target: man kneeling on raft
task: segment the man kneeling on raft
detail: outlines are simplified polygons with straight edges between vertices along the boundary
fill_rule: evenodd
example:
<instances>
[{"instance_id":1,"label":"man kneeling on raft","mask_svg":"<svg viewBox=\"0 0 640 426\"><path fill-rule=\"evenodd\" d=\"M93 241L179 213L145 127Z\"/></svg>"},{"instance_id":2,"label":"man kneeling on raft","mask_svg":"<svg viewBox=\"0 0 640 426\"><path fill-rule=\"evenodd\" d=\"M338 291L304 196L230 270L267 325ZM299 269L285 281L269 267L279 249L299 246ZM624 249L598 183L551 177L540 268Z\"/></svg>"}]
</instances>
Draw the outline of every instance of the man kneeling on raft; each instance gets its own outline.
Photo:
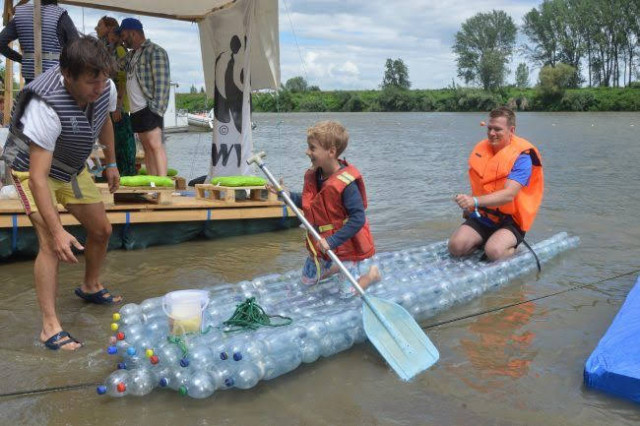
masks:
<instances>
[{"instance_id":1,"label":"man kneeling on raft","mask_svg":"<svg viewBox=\"0 0 640 426\"><path fill-rule=\"evenodd\" d=\"M484 244L485 255L492 261L511 256L517 247L524 239L525 234L533 224L543 196L544 185L543 172L540 154L536 147L526 140L515 135L516 118L513 111L504 106L490 111L487 129L487 139L480 142L474 147L469 158L469 178L471 186L471 195L457 194L454 200L463 211L463 217L467 219L451 236L448 247L452 256L465 256Z\"/></svg>"}]
</instances>

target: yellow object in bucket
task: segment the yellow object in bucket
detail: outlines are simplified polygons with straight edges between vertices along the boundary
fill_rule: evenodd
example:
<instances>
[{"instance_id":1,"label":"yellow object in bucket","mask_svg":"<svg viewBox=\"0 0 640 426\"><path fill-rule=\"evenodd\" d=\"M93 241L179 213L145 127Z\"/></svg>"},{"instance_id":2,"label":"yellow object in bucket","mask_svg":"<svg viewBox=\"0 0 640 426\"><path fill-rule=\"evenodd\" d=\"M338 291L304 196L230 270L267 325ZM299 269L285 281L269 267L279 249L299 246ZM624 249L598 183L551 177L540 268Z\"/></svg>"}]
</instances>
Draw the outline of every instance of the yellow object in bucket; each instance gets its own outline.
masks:
<instances>
[{"instance_id":1,"label":"yellow object in bucket","mask_svg":"<svg viewBox=\"0 0 640 426\"><path fill-rule=\"evenodd\" d=\"M209 302L209 295L207 291L201 290L181 290L168 293L163 299L163 310L167 314L169 321L169 333L175 336L190 333L198 333L202 332L203 322L203 312Z\"/></svg>"}]
</instances>

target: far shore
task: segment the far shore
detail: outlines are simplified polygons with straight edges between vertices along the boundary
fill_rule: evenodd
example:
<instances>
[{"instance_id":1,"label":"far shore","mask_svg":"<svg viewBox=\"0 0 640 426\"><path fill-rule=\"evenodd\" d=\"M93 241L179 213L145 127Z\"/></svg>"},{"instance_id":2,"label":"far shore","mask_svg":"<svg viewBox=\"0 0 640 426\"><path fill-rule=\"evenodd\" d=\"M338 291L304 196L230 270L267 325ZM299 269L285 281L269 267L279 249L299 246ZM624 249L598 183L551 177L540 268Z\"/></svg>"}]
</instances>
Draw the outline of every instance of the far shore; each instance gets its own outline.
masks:
<instances>
[{"instance_id":1,"label":"far shore","mask_svg":"<svg viewBox=\"0 0 640 426\"><path fill-rule=\"evenodd\" d=\"M381 90L341 91L312 91L296 92L285 90L269 93L261 92L253 94L252 99L253 112L477 112L488 111L498 106L506 105L518 111L640 111L640 85L633 83L631 87L619 88L590 88L568 89L552 96L544 96L535 88L522 89L511 87L492 92L474 88L453 88L429 90L407 90L394 88ZM213 99L207 99L204 93L176 93L176 109L197 112L209 110L213 107Z\"/></svg>"}]
</instances>

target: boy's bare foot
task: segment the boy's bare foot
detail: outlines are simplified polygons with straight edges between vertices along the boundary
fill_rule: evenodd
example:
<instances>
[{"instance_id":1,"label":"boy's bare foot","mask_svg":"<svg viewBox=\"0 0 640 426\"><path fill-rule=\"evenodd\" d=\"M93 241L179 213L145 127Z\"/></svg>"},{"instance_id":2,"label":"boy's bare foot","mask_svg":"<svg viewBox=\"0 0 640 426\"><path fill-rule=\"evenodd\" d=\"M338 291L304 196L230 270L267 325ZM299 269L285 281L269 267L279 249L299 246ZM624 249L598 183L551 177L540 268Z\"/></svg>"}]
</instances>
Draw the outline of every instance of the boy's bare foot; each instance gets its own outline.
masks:
<instances>
[{"instance_id":1,"label":"boy's bare foot","mask_svg":"<svg viewBox=\"0 0 640 426\"><path fill-rule=\"evenodd\" d=\"M372 265L369 270L366 274L360 277L358 283L363 290L365 290L372 284L381 280L381 275L378 266Z\"/></svg>"}]
</instances>

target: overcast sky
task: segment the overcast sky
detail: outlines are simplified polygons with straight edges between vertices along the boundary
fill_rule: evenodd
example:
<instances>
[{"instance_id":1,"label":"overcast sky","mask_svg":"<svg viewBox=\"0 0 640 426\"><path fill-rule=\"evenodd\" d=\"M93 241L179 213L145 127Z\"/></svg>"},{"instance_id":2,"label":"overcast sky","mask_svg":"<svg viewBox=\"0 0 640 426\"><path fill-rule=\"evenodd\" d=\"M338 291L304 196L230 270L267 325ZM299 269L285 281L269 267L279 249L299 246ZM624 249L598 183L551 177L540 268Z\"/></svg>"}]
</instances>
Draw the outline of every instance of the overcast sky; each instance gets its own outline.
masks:
<instances>
[{"instance_id":1,"label":"overcast sky","mask_svg":"<svg viewBox=\"0 0 640 426\"><path fill-rule=\"evenodd\" d=\"M465 20L480 12L503 10L513 18L517 26L522 25L522 16L541 2L532 0L386 0L279 0L281 66L282 82L299 75L304 76L309 84L319 86L322 90L341 89L376 89L381 82L386 58L401 58L408 66L410 80L414 89L434 89L448 87L455 77L456 84L462 83L457 76L455 58L451 50L455 34ZM137 17L142 20L147 37L165 48L170 55L172 80L180 84L179 91L188 91L192 84L199 87L204 85L199 45L197 24L146 17ZM93 34L97 20L106 12L84 8L65 6L80 31ZM515 57L512 66L513 70L523 58ZM120 20L128 15L108 13ZM514 81L513 71L508 78L509 83ZM519 44L524 40L520 35Z\"/></svg>"}]
</instances>

